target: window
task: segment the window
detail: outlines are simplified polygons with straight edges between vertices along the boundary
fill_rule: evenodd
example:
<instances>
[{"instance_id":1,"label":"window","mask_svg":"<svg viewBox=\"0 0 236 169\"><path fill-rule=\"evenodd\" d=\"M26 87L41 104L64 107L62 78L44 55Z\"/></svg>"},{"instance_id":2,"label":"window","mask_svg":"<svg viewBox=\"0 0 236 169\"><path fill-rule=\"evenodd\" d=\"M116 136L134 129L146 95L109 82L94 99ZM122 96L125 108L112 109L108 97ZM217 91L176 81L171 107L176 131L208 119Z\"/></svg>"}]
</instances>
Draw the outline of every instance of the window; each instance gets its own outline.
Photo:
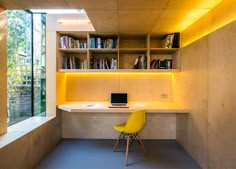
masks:
<instances>
[{"instance_id":1,"label":"window","mask_svg":"<svg viewBox=\"0 0 236 169\"><path fill-rule=\"evenodd\" d=\"M45 14L33 14L33 40L34 38L33 45L33 69L34 85L33 89L34 89L33 93L34 99L33 97L34 106L33 110L33 115L45 115L46 107L46 80L45 59L46 55L45 51L46 51L45 47L46 29L45 22L46 24L46 18Z\"/></svg>"},{"instance_id":2,"label":"window","mask_svg":"<svg viewBox=\"0 0 236 169\"><path fill-rule=\"evenodd\" d=\"M25 119L35 115L45 115L46 103L46 93L45 88L46 84L45 77L45 14L34 14L29 11L19 10L7 10L8 27L7 48L7 64L8 68L7 72L8 80L8 125L11 125Z\"/></svg>"}]
</instances>

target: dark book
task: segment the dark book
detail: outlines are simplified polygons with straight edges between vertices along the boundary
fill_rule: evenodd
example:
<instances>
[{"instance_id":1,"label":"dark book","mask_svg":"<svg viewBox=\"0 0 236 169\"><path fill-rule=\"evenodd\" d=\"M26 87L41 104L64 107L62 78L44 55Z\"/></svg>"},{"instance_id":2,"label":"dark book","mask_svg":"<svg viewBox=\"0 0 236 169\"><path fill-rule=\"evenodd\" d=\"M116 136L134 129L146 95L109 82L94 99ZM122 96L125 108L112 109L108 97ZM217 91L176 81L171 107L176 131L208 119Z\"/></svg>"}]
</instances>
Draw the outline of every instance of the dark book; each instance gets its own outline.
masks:
<instances>
[{"instance_id":1,"label":"dark book","mask_svg":"<svg viewBox=\"0 0 236 169\"><path fill-rule=\"evenodd\" d=\"M90 69L94 69L94 57L92 55L90 58Z\"/></svg>"},{"instance_id":2,"label":"dark book","mask_svg":"<svg viewBox=\"0 0 236 169\"><path fill-rule=\"evenodd\" d=\"M172 59L166 59L166 69L172 69Z\"/></svg>"},{"instance_id":3,"label":"dark book","mask_svg":"<svg viewBox=\"0 0 236 169\"><path fill-rule=\"evenodd\" d=\"M108 58L105 58L105 69L110 69L109 61Z\"/></svg>"},{"instance_id":4,"label":"dark book","mask_svg":"<svg viewBox=\"0 0 236 169\"><path fill-rule=\"evenodd\" d=\"M114 37L112 43L113 41L112 46L112 48L116 48L117 46L117 39L115 38Z\"/></svg>"},{"instance_id":5,"label":"dark book","mask_svg":"<svg viewBox=\"0 0 236 169\"><path fill-rule=\"evenodd\" d=\"M63 69L68 69L67 66L67 57L65 55L63 58Z\"/></svg>"},{"instance_id":6,"label":"dark book","mask_svg":"<svg viewBox=\"0 0 236 169\"><path fill-rule=\"evenodd\" d=\"M159 64L159 68L162 69L172 69L172 59L163 59L165 60L160 60Z\"/></svg>"},{"instance_id":7,"label":"dark book","mask_svg":"<svg viewBox=\"0 0 236 169\"><path fill-rule=\"evenodd\" d=\"M75 61L74 65L74 69L79 69L80 67L80 59L76 57L74 57L74 63Z\"/></svg>"},{"instance_id":8,"label":"dark book","mask_svg":"<svg viewBox=\"0 0 236 169\"><path fill-rule=\"evenodd\" d=\"M143 55L141 55L140 58L140 67L138 68L142 69L146 69L147 67L147 56Z\"/></svg>"},{"instance_id":9,"label":"dark book","mask_svg":"<svg viewBox=\"0 0 236 169\"><path fill-rule=\"evenodd\" d=\"M155 69L160 69L160 59L158 59L156 60Z\"/></svg>"},{"instance_id":10,"label":"dark book","mask_svg":"<svg viewBox=\"0 0 236 169\"><path fill-rule=\"evenodd\" d=\"M159 64L160 62L159 66L159 69L166 69L166 64L167 66L166 62L166 58L165 60L160 60Z\"/></svg>"},{"instance_id":11,"label":"dark book","mask_svg":"<svg viewBox=\"0 0 236 169\"><path fill-rule=\"evenodd\" d=\"M178 32L174 33L174 36L172 48L179 48L180 46L180 34L181 33Z\"/></svg>"}]
</instances>

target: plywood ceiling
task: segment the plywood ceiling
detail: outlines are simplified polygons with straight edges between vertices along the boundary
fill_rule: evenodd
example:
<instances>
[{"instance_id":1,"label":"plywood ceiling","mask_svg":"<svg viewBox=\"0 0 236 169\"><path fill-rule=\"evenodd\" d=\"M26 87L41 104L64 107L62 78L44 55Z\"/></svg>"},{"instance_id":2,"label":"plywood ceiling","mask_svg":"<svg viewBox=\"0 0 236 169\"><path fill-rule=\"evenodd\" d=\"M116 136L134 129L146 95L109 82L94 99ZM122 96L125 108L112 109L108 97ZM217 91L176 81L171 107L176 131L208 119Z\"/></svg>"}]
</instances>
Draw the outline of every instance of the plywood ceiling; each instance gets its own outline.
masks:
<instances>
[{"instance_id":1,"label":"plywood ceiling","mask_svg":"<svg viewBox=\"0 0 236 169\"><path fill-rule=\"evenodd\" d=\"M175 32L181 32L202 16L208 12L223 0L0 0L0 7L8 9L59 9L63 8L70 9L85 9L93 25L97 32L117 32L126 33L130 32L151 33L159 34Z\"/></svg>"}]
</instances>

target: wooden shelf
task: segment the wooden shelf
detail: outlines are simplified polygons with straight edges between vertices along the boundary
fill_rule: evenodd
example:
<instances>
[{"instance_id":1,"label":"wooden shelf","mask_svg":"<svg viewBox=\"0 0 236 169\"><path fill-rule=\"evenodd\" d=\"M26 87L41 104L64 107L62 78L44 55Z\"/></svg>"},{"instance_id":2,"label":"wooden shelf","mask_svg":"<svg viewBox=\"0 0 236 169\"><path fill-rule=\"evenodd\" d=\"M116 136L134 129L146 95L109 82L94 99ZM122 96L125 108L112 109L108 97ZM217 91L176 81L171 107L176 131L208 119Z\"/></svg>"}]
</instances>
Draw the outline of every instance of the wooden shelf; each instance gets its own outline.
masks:
<instances>
[{"instance_id":1,"label":"wooden shelf","mask_svg":"<svg viewBox=\"0 0 236 169\"><path fill-rule=\"evenodd\" d=\"M87 51L87 49L85 48L59 48L58 50L62 52L69 53L86 53Z\"/></svg>"},{"instance_id":2,"label":"wooden shelf","mask_svg":"<svg viewBox=\"0 0 236 169\"><path fill-rule=\"evenodd\" d=\"M180 70L178 69L59 69L59 72L70 73L80 73L85 72L90 73L94 72L101 73L107 73L111 72L116 73L169 73L180 72Z\"/></svg>"},{"instance_id":3,"label":"wooden shelf","mask_svg":"<svg viewBox=\"0 0 236 169\"><path fill-rule=\"evenodd\" d=\"M121 54L126 53L141 53L139 52L143 53L141 52L147 52L148 49L146 48L119 48L119 51Z\"/></svg>"},{"instance_id":4,"label":"wooden shelf","mask_svg":"<svg viewBox=\"0 0 236 169\"><path fill-rule=\"evenodd\" d=\"M179 50L179 48L150 48L150 53L155 53L166 54L170 54L175 52Z\"/></svg>"},{"instance_id":5,"label":"wooden shelf","mask_svg":"<svg viewBox=\"0 0 236 169\"><path fill-rule=\"evenodd\" d=\"M162 45L164 35L133 34L129 34L99 33L93 33L89 32L81 34L77 32L76 33L70 32L58 32L58 40L62 40L59 38L66 35L71 36L75 39L80 40L87 45L87 48L59 48L57 54L58 62L58 71L61 72L116 72L146 72L150 73L155 72L180 72L180 48L161 48L161 43ZM72 62L77 59L79 60L77 68L94 68L96 63L94 64L95 60L102 67L111 67L110 60L115 59L117 64L116 67L120 69L61 69L65 64L63 65L64 60L62 59L66 57L72 58ZM175 69L151 69L151 64L153 60L167 61L173 63ZM94 45L95 40L95 47L98 39L101 41L101 47L103 47L103 43L107 43L107 40L111 39L115 40L115 47L116 48L91 48L91 40ZM144 67L148 69L132 69L138 58L143 63L145 63L138 67ZM104 58L107 62L108 66L104 66ZM145 60L139 58L144 55ZM113 43L114 41L110 41Z\"/></svg>"},{"instance_id":6,"label":"wooden shelf","mask_svg":"<svg viewBox=\"0 0 236 169\"><path fill-rule=\"evenodd\" d=\"M116 48L91 48L88 50L94 53L118 53L118 49Z\"/></svg>"}]
</instances>

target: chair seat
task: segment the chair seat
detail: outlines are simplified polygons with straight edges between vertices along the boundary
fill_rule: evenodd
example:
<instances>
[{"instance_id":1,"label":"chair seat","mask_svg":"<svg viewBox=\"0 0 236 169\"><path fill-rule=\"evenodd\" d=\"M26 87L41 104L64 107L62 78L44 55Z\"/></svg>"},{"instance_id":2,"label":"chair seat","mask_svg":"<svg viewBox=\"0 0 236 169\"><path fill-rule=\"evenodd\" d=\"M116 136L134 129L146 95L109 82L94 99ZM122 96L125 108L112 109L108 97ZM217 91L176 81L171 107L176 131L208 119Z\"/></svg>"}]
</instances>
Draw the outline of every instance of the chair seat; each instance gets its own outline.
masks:
<instances>
[{"instance_id":1,"label":"chair seat","mask_svg":"<svg viewBox=\"0 0 236 169\"><path fill-rule=\"evenodd\" d=\"M113 126L114 129L120 132L122 132L125 128L126 123L122 124L121 124Z\"/></svg>"}]
</instances>

